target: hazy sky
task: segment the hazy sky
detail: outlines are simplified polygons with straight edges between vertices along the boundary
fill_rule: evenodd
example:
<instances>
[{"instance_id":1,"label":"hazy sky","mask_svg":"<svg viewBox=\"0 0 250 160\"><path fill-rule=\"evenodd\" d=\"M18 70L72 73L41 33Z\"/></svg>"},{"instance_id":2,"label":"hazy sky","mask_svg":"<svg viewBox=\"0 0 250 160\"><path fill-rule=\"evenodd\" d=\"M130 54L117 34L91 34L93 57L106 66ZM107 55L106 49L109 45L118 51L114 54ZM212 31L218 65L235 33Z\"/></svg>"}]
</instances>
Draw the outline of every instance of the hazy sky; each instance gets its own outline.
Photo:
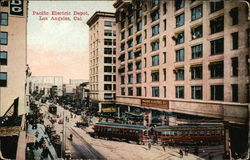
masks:
<instances>
[{"instance_id":1,"label":"hazy sky","mask_svg":"<svg viewBox=\"0 0 250 160\"><path fill-rule=\"evenodd\" d=\"M89 69L89 60L88 45L89 29L86 23L89 18L97 11L115 12L113 5L114 1L41 1L30 1L29 4L28 29L28 63L30 66L33 76L63 76L66 83L70 79L88 79ZM71 15L67 16L53 16L56 17L70 17L72 21L55 21L51 20L52 16L50 11L65 12L71 12ZM83 19L80 21L74 21L73 11L82 12L87 12L89 15L76 16ZM40 20L38 15L34 15L34 12L44 12L42 11L49 12L49 16L45 15L40 17L48 17L48 20Z\"/></svg>"}]
</instances>

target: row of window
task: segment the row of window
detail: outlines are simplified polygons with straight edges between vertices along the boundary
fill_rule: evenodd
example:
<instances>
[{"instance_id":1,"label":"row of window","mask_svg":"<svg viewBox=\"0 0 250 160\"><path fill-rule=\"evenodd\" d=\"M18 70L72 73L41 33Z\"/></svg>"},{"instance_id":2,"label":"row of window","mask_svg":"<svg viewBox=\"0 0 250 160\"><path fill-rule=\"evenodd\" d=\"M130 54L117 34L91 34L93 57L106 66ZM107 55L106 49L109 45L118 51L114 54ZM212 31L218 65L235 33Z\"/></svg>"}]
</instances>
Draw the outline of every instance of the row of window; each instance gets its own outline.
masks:
<instances>
[{"instance_id":1,"label":"row of window","mask_svg":"<svg viewBox=\"0 0 250 160\"><path fill-rule=\"evenodd\" d=\"M202 4L191 9L191 20L195 20L202 17ZM224 5L223 1L219 2L210 2L211 12L212 13L221 9L225 6ZM179 14L181 15L176 16L176 27L178 27L184 25L184 14ZM159 19L160 16L159 11L158 9L150 14L152 22ZM175 9L178 10L184 7L184 0L176 0L175 5ZM132 15L127 18L128 25L133 24L134 20L134 16ZM142 10L140 9L136 11L136 16L139 21L142 16ZM166 3L164 3L163 6L163 13L166 14ZM125 21L121 22L121 28L122 30L125 26ZM147 22L147 16L144 16L144 23L146 26ZM122 19L125 19L125 13L122 13ZM133 13L133 12L132 8L131 10L129 13L129 14ZM141 20L139 23L141 24ZM158 2L157 5L159 4ZM230 14L231 16L231 11Z\"/></svg>"},{"instance_id":2,"label":"row of window","mask_svg":"<svg viewBox=\"0 0 250 160\"><path fill-rule=\"evenodd\" d=\"M8 43L8 32L2 32L1 30L0 35L0 45L7 45Z\"/></svg>"},{"instance_id":3,"label":"row of window","mask_svg":"<svg viewBox=\"0 0 250 160\"><path fill-rule=\"evenodd\" d=\"M104 90L116 90L116 85L114 84L104 84ZM113 89L112 87L113 85Z\"/></svg>"},{"instance_id":4,"label":"row of window","mask_svg":"<svg viewBox=\"0 0 250 160\"><path fill-rule=\"evenodd\" d=\"M213 100L224 100L224 85L210 85L210 99ZM198 86L191 86L191 98L194 99L198 99L202 100L203 98L203 87L200 85L196 85ZM231 87L231 100L234 102L238 102L238 84L232 84ZM142 96L142 87L136 87L136 94L134 95L133 87L128 87L127 90L127 95L130 96ZM184 86L176 86L175 89L175 97L178 98L183 98L185 97ZM151 95L153 97L160 97L160 87L156 86L150 88L152 92ZM247 91L247 98L248 102L250 100L249 95L250 94L249 89L249 84L246 85ZM122 87L121 90L121 95L126 95L126 91L125 87ZM167 90L165 86L163 88L164 99L166 96ZM147 89L148 88L144 87L144 95L146 98L147 94Z\"/></svg>"},{"instance_id":5,"label":"row of window","mask_svg":"<svg viewBox=\"0 0 250 160\"><path fill-rule=\"evenodd\" d=\"M208 67L210 71L210 78L223 78L224 76L224 62L222 61L217 61L215 62L211 62ZM190 67L191 77L192 80L201 79L203 78L203 65L201 64L197 64L195 65ZM232 58L231 59L231 76L237 77L239 72L239 68L238 57L234 57ZM185 78L185 72L184 68L176 68L174 71L176 78L176 80L184 80ZM152 82L156 82L160 81L160 74L159 70L152 70L151 73ZM249 57L250 56L246 56L246 64L247 74L250 75L250 66L248 61ZM141 73L136 73L136 83L141 83ZM133 82L133 74L128 74L128 84L132 84ZM133 63L129 63L128 66L128 71L133 71ZM136 70L141 69L141 62L140 60L137 64L136 62ZM125 76L123 75L121 75L121 84L125 84ZM165 82L166 80L166 69L163 69L163 78ZM147 81L147 72L144 72L145 82Z\"/></svg>"},{"instance_id":6,"label":"row of window","mask_svg":"<svg viewBox=\"0 0 250 160\"><path fill-rule=\"evenodd\" d=\"M210 2L210 13L211 13L215 12L224 8L224 4L223 0L221 1ZM176 11L181 9L184 8L185 4L185 0L175 0L175 9ZM196 0L191 0L191 4L192 3Z\"/></svg>"},{"instance_id":7,"label":"row of window","mask_svg":"<svg viewBox=\"0 0 250 160\"><path fill-rule=\"evenodd\" d=\"M220 54L224 52L224 38L220 38L218 39L217 39L210 41L211 51L211 55L213 55ZM232 33L231 34L231 48L234 50L239 48L239 38L240 40L239 34L238 32L234 32ZM200 25L200 26L192 28L191 31L191 38L194 39L200 38L203 36L202 25ZM185 41L184 31L176 34L172 37L175 42L176 45L181 44L183 44ZM195 54L194 52L200 52L198 54L201 56L195 57L197 56L191 56L194 57L198 58L202 57L202 53L201 55L202 50L202 45L191 46L192 50L192 52ZM160 49L160 44L159 39L155 40L156 41L151 42L151 51L156 51ZM136 36L136 44L138 44L142 43L142 36L141 34ZM133 39L129 39L127 42L127 47L128 49L133 47ZM248 40L247 47L249 47L250 45L250 36L249 29L246 30L247 38L247 42ZM123 51L125 50L125 42L123 42L122 44L121 42L120 50ZM164 48L166 45L166 37L163 37ZM145 49L145 54L146 52L146 46L147 48L146 42L144 45Z\"/></svg>"},{"instance_id":8,"label":"row of window","mask_svg":"<svg viewBox=\"0 0 250 160\"><path fill-rule=\"evenodd\" d=\"M219 38L221 39L218 39L210 41L211 51L211 55L213 55L222 54L224 51L224 38ZM192 59L201 58L202 58L203 54L203 45L201 44L197 44L199 45L191 46L192 55L191 56ZM233 32L235 33L231 33L232 43L232 49L238 49L239 45L239 39L238 32ZM182 49L180 49L176 50L176 62L180 62L185 60L185 51L183 47ZM152 66L160 65L159 64L159 57L157 56L153 56L152 59ZM130 51L128 53L128 59L132 59L133 57L133 53L134 52ZM121 54L123 55L118 59L122 62L125 60L125 54ZM139 52L135 52L135 58L139 56L141 56L141 49ZM166 59L165 55L164 58L165 59Z\"/></svg>"},{"instance_id":9,"label":"row of window","mask_svg":"<svg viewBox=\"0 0 250 160\"><path fill-rule=\"evenodd\" d=\"M116 53L116 48L104 48L104 54L110 55L113 54L115 55Z\"/></svg>"},{"instance_id":10,"label":"row of window","mask_svg":"<svg viewBox=\"0 0 250 160\"><path fill-rule=\"evenodd\" d=\"M116 62L116 57L104 57L104 63L106 63L115 64Z\"/></svg>"},{"instance_id":11,"label":"row of window","mask_svg":"<svg viewBox=\"0 0 250 160\"><path fill-rule=\"evenodd\" d=\"M210 21L211 34L216 33L224 30L224 16L221 16ZM191 9L191 21L196 20L202 17L202 4ZM238 18L239 12L237 7L232 9L231 9L229 13L231 18L232 18L232 25L238 24ZM176 27L179 27L184 25L185 21L185 15L183 12L175 17L176 21ZM224 7L223 2L223 1L219 2L211 2L211 13L213 10L213 12L221 9ZM151 16L152 22L159 19L159 10L156 10L150 14ZM137 22L137 27L136 25L137 31L140 31L142 28L142 22L141 20ZM128 19L128 24L129 26L134 22L133 17L134 16L129 16ZM133 26L130 26L128 30L128 34L130 37L133 33ZM148 24L147 23L147 15L145 15L144 18L144 25ZM122 22L121 23L121 29L125 28L125 21L124 21ZM125 32L122 32L121 39L124 39L125 37ZM152 36L154 36L155 28L154 30L152 26ZM164 20L164 31L166 27L166 20ZM175 4L183 4L183 1L179 2Z\"/></svg>"},{"instance_id":12,"label":"row of window","mask_svg":"<svg viewBox=\"0 0 250 160\"><path fill-rule=\"evenodd\" d=\"M7 72L0 72L0 87L7 87Z\"/></svg>"},{"instance_id":13,"label":"row of window","mask_svg":"<svg viewBox=\"0 0 250 160\"><path fill-rule=\"evenodd\" d=\"M117 24L115 22L109 21L104 21L104 26L109 27L115 26Z\"/></svg>"},{"instance_id":14,"label":"row of window","mask_svg":"<svg viewBox=\"0 0 250 160\"><path fill-rule=\"evenodd\" d=\"M116 82L116 75L104 75L104 81L107 82L113 82L111 81ZM113 81L112 79L113 76Z\"/></svg>"},{"instance_id":15,"label":"row of window","mask_svg":"<svg viewBox=\"0 0 250 160\"><path fill-rule=\"evenodd\" d=\"M7 65L7 52L5 51L0 51L0 65Z\"/></svg>"},{"instance_id":16,"label":"row of window","mask_svg":"<svg viewBox=\"0 0 250 160\"><path fill-rule=\"evenodd\" d=\"M217 135L221 135L221 132L223 132L223 130L208 130L206 131L202 130L200 131L165 131L159 132L159 135L162 136L204 136Z\"/></svg>"},{"instance_id":17,"label":"row of window","mask_svg":"<svg viewBox=\"0 0 250 160\"><path fill-rule=\"evenodd\" d=\"M116 66L104 66L104 72L114 72L115 74L116 70Z\"/></svg>"},{"instance_id":18,"label":"row of window","mask_svg":"<svg viewBox=\"0 0 250 160\"><path fill-rule=\"evenodd\" d=\"M116 31L110 30L106 30L105 28L104 32L104 36L116 36Z\"/></svg>"},{"instance_id":19,"label":"row of window","mask_svg":"<svg viewBox=\"0 0 250 160\"><path fill-rule=\"evenodd\" d=\"M8 13L2 12L0 12L0 26L8 26ZM7 65L8 61L7 59L8 55L9 54L5 51L0 51L0 65ZM0 35L0 45L7 45L8 43L8 32L2 32L1 30ZM6 87L7 85L7 73L5 72L0 72L0 87Z\"/></svg>"},{"instance_id":20,"label":"row of window","mask_svg":"<svg viewBox=\"0 0 250 160\"><path fill-rule=\"evenodd\" d=\"M8 13L4 12L0 12L0 26L8 26Z\"/></svg>"},{"instance_id":21,"label":"row of window","mask_svg":"<svg viewBox=\"0 0 250 160\"><path fill-rule=\"evenodd\" d=\"M109 45L113 46L111 45L116 46L116 39L111 40L113 39L104 39L104 45ZM113 44L112 42L113 40Z\"/></svg>"}]
</instances>

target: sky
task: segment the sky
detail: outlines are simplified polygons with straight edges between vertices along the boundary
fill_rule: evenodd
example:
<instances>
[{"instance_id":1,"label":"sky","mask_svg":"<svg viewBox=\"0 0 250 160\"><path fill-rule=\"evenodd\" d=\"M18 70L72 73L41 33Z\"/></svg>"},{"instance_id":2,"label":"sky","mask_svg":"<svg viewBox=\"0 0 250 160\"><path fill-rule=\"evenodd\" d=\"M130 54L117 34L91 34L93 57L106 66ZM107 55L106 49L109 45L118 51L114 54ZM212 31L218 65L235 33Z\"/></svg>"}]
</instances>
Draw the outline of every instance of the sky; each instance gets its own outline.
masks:
<instances>
[{"instance_id":1,"label":"sky","mask_svg":"<svg viewBox=\"0 0 250 160\"><path fill-rule=\"evenodd\" d=\"M89 59L88 46L89 28L86 23L91 16L97 11L115 12L115 8L113 6L114 1L86 1L29 1L27 40L27 49L28 55L27 60L32 72L32 76L64 76L64 82L68 82L69 79L89 79ZM52 11L61 12L71 12L71 15L52 15ZM51 20L52 17L69 17L72 21L62 20ZM75 16L82 20L74 20L75 15L73 15L74 11L84 14L82 15ZM44 15L47 11L49 15ZM43 20L47 18L47 20Z\"/></svg>"}]
</instances>

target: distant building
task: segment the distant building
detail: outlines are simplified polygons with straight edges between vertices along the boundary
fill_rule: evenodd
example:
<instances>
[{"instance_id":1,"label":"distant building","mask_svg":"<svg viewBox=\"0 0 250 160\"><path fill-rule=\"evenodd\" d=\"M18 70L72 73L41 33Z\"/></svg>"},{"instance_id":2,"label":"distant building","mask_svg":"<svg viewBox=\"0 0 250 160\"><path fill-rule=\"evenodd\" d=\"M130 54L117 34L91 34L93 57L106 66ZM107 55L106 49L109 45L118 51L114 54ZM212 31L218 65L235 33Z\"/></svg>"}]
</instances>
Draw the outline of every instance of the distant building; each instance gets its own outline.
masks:
<instances>
[{"instance_id":1,"label":"distant building","mask_svg":"<svg viewBox=\"0 0 250 160\"><path fill-rule=\"evenodd\" d=\"M116 70L116 31L115 18L114 13L104 12L96 12L87 22L89 29L89 60L90 68L89 66L90 72L89 76L90 88L90 104L92 109L96 111L103 112L110 109L103 109L106 108L114 108L114 102L116 95L115 91L116 89L116 74L115 76Z\"/></svg>"},{"instance_id":2,"label":"distant building","mask_svg":"<svg viewBox=\"0 0 250 160\"><path fill-rule=\"evenodd\" d=\"M33 76L31 77L32 89L32 93L35 92L46 97L55 96L62 96L63 94L63 77L57 76Z\"/></svg>"},{"instance_id":3,"label":"distant building","mask_svg":"<svg viewBox=\"0 0 250 160\"><path fill-rule=\"evenodd\" d=\"M75 93L76 87L78 85L74 84L63 84L63 94L64 96L69 95L73 95Z\"/></svg>"},{"instance_id":4,"label":"distant building","mask_svg":"<svg viewBox=\"0 0 250 160\"><path fill-rule=\"evenodd\" d=\"M88 82L88 80L82 79L69 79L69 84L76 85L78 85L85 82Z\"/></svg>"},{"instance_id":5,"label":"distant building","mask_svg":"<svg viewBox=\"0 0 250 160\"><path fill-rule=\"evenodd\" d=\"M79 100L82 104L82 106L87 107L88 107L89 99L89 82L85 82L83 83L79 84L81 85L76 86L76 91L74 96L74 100L75 99Z\"/></svg>"},{"instance_id":6,"label":"distant building","mask_svg":"<svg viewBox=\"0 0 250 160\"><path fill-rule=\"evenodd\" d=\"M0 159L18 159L22 160L25 159L26 139L26 135L24 129L25 118L24 114L27 114L28 108L26 98L26 93L25 89L26 79L30 74L26 73L27 69L26 65L27 63L27 21L28 5L28 1L19 0L13 1L15 0L1 0L0 5L0 139L1 143L0 148L1 152Z\"/></svg>"}]
</instances>

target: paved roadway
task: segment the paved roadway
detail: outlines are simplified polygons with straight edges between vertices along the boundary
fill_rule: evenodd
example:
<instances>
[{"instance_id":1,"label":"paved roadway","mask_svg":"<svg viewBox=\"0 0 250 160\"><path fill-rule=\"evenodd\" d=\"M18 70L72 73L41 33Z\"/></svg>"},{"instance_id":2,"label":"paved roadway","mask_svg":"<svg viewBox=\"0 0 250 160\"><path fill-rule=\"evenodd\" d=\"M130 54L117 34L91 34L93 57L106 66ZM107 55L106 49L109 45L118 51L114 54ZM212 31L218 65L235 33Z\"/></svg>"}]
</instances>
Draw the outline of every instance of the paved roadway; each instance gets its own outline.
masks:
<instances>
[{"instance_id":1,"label":"paved roadway","mask_svg":"<svg viewBox=\"0 0 250 160\"><path fill-rule=\"evenodd\" d=\"M72 158L75 159L81 159L79 158L88 159L107 159L97 151L89 144L85 141L83 136L78 133L74 128L76 122L80 120L80 116L76 116L76 118L70 118L69 122L66 123L66 138L67 136L68 138L71 133L73 136L73 141L71 141L67 138L66 143L66 147L68 150L69 148L72 153ZM199 146L199 152L198 156L203 159L209 159L209 153L212 160L222 160L223 158L224 146L222 145L218 145L220 146ZM58 113L62 116L58 119L62 119L63 111L65 116L70 117L70 112L59 106L58 109ZM61 134L63 126L63 124L61 124L55 123L55 128L58 134ZM44 113L49 114L47 111L48 109L48 104L46 104L44 108L43 106ZM190 153L194 153L194 147L190 147Z\"/></svg>"},{"instance_id":2,"label":"paved roadway","mask_svg":"<svg viewBox=\"0 0 250 160\"><path fill-rule=\"evenodd\" d=\"M79 158L86 159L98 159L102 160L107 159L102 155L96 150L88 143L84 139L84 137L79 134L74 128L75 128L75 123L78 121L80 121L80 116L76 116L75 118L75 114L73 114L73 118L69 118L69 122L66 123L66 148L70 150L72 154L72 159L81 159ZM66 110L60 106L58 106L57 113L61 116L57 120L58 123L58 120L63 118L63 113L64 111L64 116L71 117L70 114L71 113L67 110ZM54 124L57 134L61 134L63 129L63 124L60 124L56 123ZM51 115L47 110L48 110L48 105L50 104L46 104L42 106L43 113ZM69 135L72 134L73 136L73 141L69 140Z\"/></svg>"},{"instance_id":3,"label":"paved roadway","mask_svg":"<svg viewBox=\"0 0 250 160\"><path fill-rule=\"evenodd\" d=\"M72 148L74 148L74 154L72 154L72 158L74 159L80 157L86 159L99 159L103 160L106 159L106 158L93 148L90 144L86 142L82 136L78 133L77 132L74 128L68 128L69 134L70 132L73 136L73 141L71 141L67 144L71 145Z\"/></svg>"}]
</instances>

